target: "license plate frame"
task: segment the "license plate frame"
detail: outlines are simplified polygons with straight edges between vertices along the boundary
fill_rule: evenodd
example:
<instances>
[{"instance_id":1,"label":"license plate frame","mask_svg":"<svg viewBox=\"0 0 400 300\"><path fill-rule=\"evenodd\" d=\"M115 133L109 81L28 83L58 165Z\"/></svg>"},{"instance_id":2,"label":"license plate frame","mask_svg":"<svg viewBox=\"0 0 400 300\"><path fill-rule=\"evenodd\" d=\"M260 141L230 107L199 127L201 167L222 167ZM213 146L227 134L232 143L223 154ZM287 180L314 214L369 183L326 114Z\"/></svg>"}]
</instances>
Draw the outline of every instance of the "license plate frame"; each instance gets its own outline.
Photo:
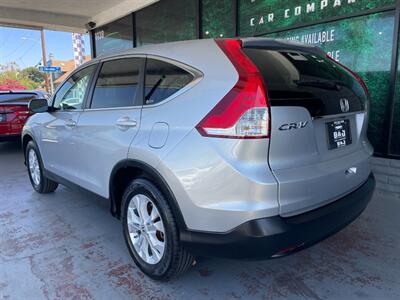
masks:
<instances>
[{"instance_id":1,"label":"license plate frame","mask_svg":"<svg viewBox=\"0 0 400 300\"><path fill-rule=\"evenodd\" d=\"M328 139L328 149L333 150L345 147L352 144L351 126L350 119L343 119L327 122L326 123L326 131Z\"/></svg>"}]
</instances>

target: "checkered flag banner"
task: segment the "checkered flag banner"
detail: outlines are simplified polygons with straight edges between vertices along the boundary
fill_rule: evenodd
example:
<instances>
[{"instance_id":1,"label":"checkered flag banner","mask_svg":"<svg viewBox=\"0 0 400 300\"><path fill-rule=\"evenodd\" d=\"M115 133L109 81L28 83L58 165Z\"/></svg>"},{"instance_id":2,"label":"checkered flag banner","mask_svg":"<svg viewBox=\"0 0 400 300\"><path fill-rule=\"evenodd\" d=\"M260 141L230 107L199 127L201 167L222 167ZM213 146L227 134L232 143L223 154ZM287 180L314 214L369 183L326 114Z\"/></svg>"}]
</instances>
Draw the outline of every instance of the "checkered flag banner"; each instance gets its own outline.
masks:
<instances>
[{"instance_id":1,"label":"checkered flag banner","mask_svg":"<svg viewBox=\"0 0 400 300\"><path fill-rule=\"evenodd\" d=\"M72 37L73 45L74 56L75 68L79 67L80 65L84 63L85 50L83 37L82 34L78 33L72 33Z\"/></svg>"}]
</instances>

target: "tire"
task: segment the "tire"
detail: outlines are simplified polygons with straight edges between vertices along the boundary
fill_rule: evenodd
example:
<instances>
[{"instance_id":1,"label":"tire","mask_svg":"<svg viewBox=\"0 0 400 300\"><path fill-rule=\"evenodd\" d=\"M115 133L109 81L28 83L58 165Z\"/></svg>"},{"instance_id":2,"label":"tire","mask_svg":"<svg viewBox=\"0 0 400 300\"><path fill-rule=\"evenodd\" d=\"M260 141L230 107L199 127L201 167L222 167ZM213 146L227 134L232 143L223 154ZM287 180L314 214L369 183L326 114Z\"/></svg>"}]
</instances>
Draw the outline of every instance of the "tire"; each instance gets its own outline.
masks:
<instances>
[{"instance_id":1,"label":"tire","mask_svg":"<svg viewBox=\"0 0 400 300\"><path fill-rule=\"evenodd\" d=\"M156 280L167 281L185 272L194 264L195 258L183 248L179 240L179 233L176 220L166 198L163 194L150 180L140 178L132 181L125 190L122 201L122 217L123 233L130 253L137 266L148 276ZM154 216L149 219L153 219L157 214L161 219L155 218L156 222L148 222L155 225L150 225L149 229L145 226L132 226L132 222L128 223L128 219L140 220L140 215L147 215L145 214ZM161 256L159 249L154 250L149 243L153 244L150 232L154 231L158 232L153 235L153 241L155 236L158 240L155 243L164 245L164 249ZM147 248L147 258L142 256L146 251L137 251L141 236L143 244L148 244ZM143 203L148 200L150 200L145 207L147 212L140 214L137 203ZM142 233L137 233L137 228L142 228ZM128 216L128 213L135 213L135 217ZM151 230L151 226L159 228L156 230ZM155 204L156 210L153 207ZM159 222L162 222L161 226Z\"/></svg>"},{"instance_id":2,"label":"tire","mask_svg":"<svg viewBox=\"0 0 400 300\"><path fill-rule=\"evenodd\" d=\"M26 162L27 167L30 181L35 191L41 194L46 194L54 192L58 188L58 183L47 178L44 174L44 169L43 164L38 147L34 141L30 141L27 146L25 154ZM30 156L34 154L36 158L36 162L34 164ZM39 172L35 173L40 175L36 177L31 170L33 168Z\"/></svg>"}]
</instances>

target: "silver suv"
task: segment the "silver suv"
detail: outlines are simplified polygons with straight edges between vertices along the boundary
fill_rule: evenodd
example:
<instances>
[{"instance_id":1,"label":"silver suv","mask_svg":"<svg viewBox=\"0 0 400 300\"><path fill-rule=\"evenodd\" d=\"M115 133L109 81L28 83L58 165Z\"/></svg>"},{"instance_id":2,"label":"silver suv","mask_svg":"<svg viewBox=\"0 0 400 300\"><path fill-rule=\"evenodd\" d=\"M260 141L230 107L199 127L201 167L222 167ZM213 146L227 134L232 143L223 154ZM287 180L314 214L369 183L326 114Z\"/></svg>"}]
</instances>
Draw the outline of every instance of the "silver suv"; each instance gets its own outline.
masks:
<instances>
[{"instance_id":1,"label":"silver suv","mask_svg":"<svg viewBox=\"0 0 400 300\"><path fill-rule=\"evenodd\" d=\"M30 179L34 189L40 193L52 193L59 184L83 188L110 200L112 215L121 219L126 242L133 259L143 272L155 279L168 279L190 269L198 255L237 258L263 259L283 256L305 248L340 230L360 215L370 201L375 183L368 163L373 150L366 137L368 118L368 92L362 80L350 70L329 58L320 49L291 42L259 38L186 41L138 48L118 54L97 58L79 68L60 86L49 104L44 100L31 100L30 109L37 114L30 118L23 130L23 146Z\"/></svg>"}]
</instances>

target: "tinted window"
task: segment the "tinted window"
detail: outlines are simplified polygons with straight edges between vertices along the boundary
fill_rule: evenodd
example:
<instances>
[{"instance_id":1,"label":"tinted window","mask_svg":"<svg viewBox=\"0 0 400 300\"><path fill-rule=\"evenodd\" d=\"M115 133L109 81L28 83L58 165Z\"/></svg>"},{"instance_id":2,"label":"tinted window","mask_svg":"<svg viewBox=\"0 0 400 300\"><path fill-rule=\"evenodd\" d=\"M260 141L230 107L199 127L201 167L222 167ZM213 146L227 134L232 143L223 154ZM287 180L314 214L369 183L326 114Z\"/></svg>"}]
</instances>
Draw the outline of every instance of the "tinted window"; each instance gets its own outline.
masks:
<instances>
[{"instance_id":1,"label":"tinted window","mask_svg":"<svg viewBox=\"0 0 400 300\"><path fill-rule=\"evenodd\" d=\"M128 59L123 59L105 62L102 67L97 81L92 100L91 108L103 108L126 107L135 105L135 100L138 89L141 60L140 58L132 58Z\"/></svg>"},{"instance_id":2,"label":"tinted window","mask_svg":"<svg viewBox=\"0 0 400 300\"><path fill-rule=\"evenodd\" d=\"M136 23L137 45L141 45L183 40L195 39L198 37L196 26L197 10L198 0L192 0L179 1L173 0L162 0L135 13Z\"/></svg>"},{"instance_id":3,"label":"tinted window","mask_svg":"<svg viewBox=\"0 0 400 300\"><path fill-rule=\"evenodd\" d=\"M107 53L113 52L124 49L128 49L133 47L133 32L132 15L127 16L122 18L94 30L95 44L96 55L99 55Z\"/></svg>"},{"instance_id":4,"label":"tinted window","mask_svg":"<svg viewBox=\"0 0 400 300\"><path fill-rule=\"evenodd\" d=\"M194 79L194 76L186 71L176 66L169 63L157 60L152 59L148 59L146 65L145 92L145 104L149 104L147 105L158 103L166 99L180 90L188 84Z\"/></svg>"},{"instance_id":5,"label":"tinted window","mask_svg":"<svg viewBox=\"0 0 400 300\"><path fill-rule=\"evenodd\" d=\"M66 81L57 92L54 99L54 103L53 107L57 109L65 110L65 109L69 110L82 109L85 96L89 86L90 80L97 66L98 65L92 65L75 73L70 77Z\"/></svg>"},{"instance_id":6,"label":"tinted window","mask_svg":"<svg viewBox=\"0 0 400 300\"><path fill-rule=\"evenodd\" d=\"M216 38L231 37L235 36L235 22L234 22L236 13L235 10L235 0L221 0L217 1L213 0L203 0L201 2L202 8L201 12L202 38Z\"/></svg>"},{"instance_id":7,"label":"tinted window","mask_svg":"<svg viewBox=\"0 0 400 300\"><path fill-rule=\"evenodd\" d=\"M240 36L253 36L256 34L264 33L276 30L284 30L288 28L302 26L300 25L316 22L326 22L339 17L363 14L365 15L375 10L397 5L395 0L345 0L341 1L335 0L318 1L308 0L239 0L239 24ZM370 32L372 25L365 27L360 27L360 31L365 35L374 35ZM342 22L348 20L341 20L342 28L348 28ZM358 38L352 37L356 42ZM348 41L350 45L354 41Z\"/></svg>"},{"instance_id":8,"label":"tinted window","mask_svg":"<svg viewBox=\"0 0 400 300\"><path fill-rule=\"evenodd\" d=\"M288 39L310 44L320 47L331 56L359 74L363 79L368 87L370 98L370 109L368 133L368 138L372 143L376 153L384 153L387 143L385 134L381 134L386 131L387 111L390 97L390 83L392 63L392 48L394 40L395 11L388 11L383 13L371 14L363 16L332 22L285 31L268 35L268 37ZM351 5L341 6L351 8L356 3L360 4L364 2L357 1ZM376 5L377 1L369 1L368 3L372 5ZM272 22L264 26L272 26ZM326 33L325 38L321 37ZM398 150L400 154L400 146ZM292 20L299 20L295 18Z\"/></svg>"},{"instance_id":9,"label":"tinted window","mask_svg":"<svg viewBox=\"0 0 400 300\"><path fill-rule=\"evenodd\" d=\"M390 145L390 150L391 154L399 155L400 157L400 60L398 60L397 71L396 87L395 102L393 120L392 137ZM399 41L399 50L400 48L400 39Z\"/></svg>"},{"instance_id":10,"label":"tinted window","mask_svg":"<svg viewBox=\"0 0 400 300\"><path fill-rule=\"evenodd\" d=\"M366 97L364 90L358 81L346 70L334 62L322 56L303 52L293 51L279 51L259 49L243 49L258 67L264 79L272 105L289 106L302 106L308 109L310 113L313 117L318 116L338 114L342 113L339 102L341 98L346 98L350 104L350 112L363 110Z\"/></svg>"}]
</instances>

